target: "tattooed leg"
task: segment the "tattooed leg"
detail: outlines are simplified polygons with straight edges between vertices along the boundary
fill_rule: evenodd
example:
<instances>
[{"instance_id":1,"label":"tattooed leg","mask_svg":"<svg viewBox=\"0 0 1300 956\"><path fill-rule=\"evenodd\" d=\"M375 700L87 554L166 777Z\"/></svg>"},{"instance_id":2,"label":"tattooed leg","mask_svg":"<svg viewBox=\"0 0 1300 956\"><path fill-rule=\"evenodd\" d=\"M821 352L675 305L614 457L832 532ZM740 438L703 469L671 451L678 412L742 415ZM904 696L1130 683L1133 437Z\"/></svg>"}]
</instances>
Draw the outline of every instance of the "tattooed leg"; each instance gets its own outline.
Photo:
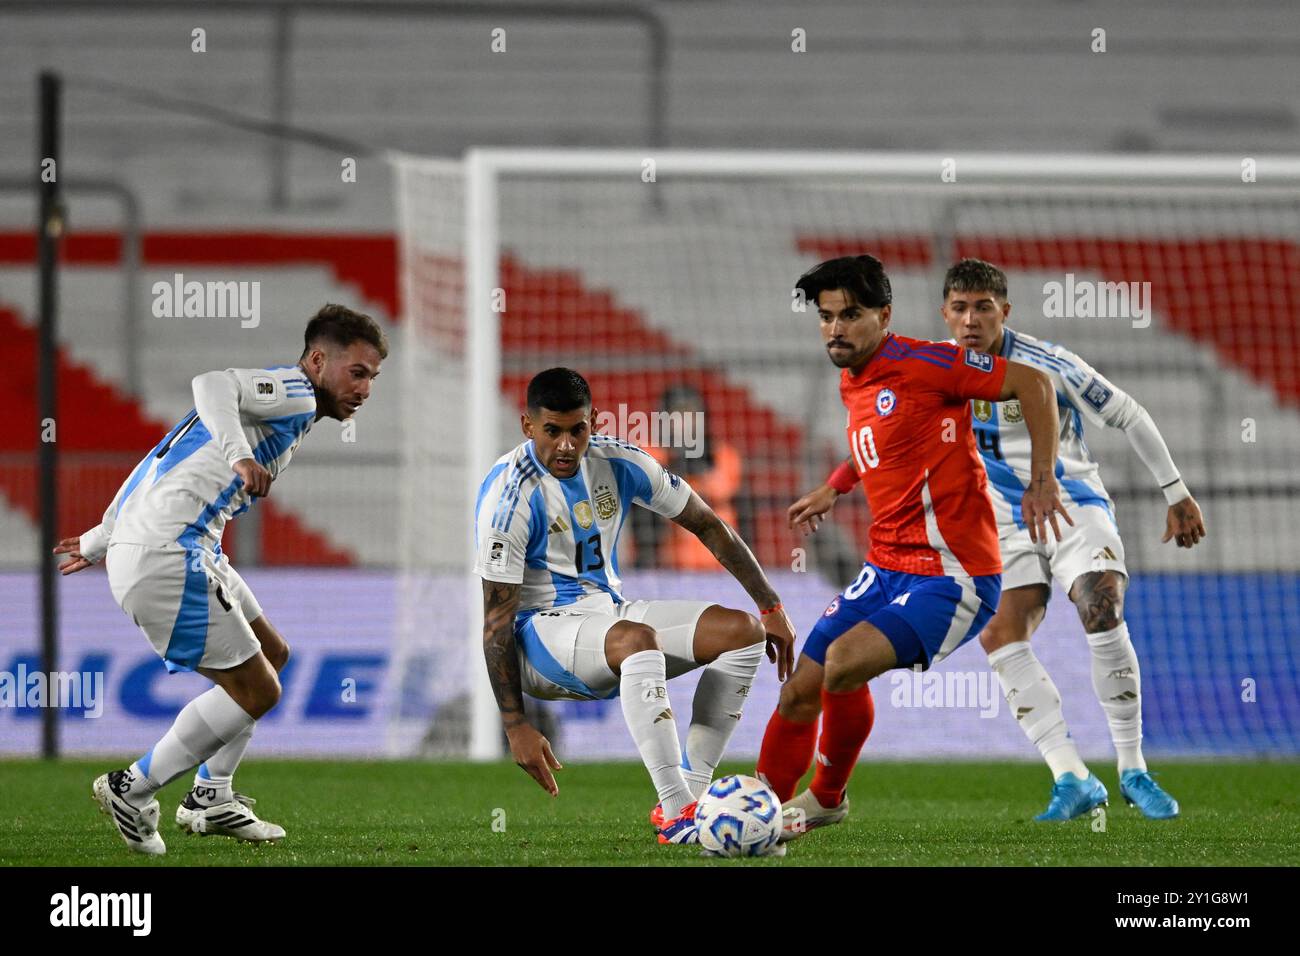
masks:
<instances>
[{"instance_id":1,"label":"tattooed leg","mask_svg":"<svg viewBox=\"0 0 1300 956\"><path fill-rule=\"evenodd\" d=\"M1123 615L1123 600L1128 578L1115 571L1082 574L1074 583L1070 592L1084 626L1092 656L1092 673L1094 690L1105 712L1121 773L1128 769L1146 770L1141 748L1141 710L1139 665Z\"/></svg>"}]
</instances>

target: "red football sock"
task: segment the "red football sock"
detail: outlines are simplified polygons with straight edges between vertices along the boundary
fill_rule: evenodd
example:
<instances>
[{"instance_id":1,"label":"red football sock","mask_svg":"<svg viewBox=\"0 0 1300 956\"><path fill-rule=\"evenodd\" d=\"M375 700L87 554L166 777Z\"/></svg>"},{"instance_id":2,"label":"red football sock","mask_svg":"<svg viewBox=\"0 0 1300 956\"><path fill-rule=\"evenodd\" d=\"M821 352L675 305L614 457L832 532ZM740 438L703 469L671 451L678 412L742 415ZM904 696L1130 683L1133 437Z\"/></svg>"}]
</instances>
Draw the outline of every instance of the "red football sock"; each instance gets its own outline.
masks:
<instances>
[{"instance_id":1,"label":"red football sock","mask_svg":"<svg viewBox=\"0 0 1300 956\"><path fill-rule=\"evenodd\" d=\"M756 771L769 785L779 800L785 802L793 796L797 784L807 772L812 763L816 739L817 721L799 723L786 719L776 709L770 719L765 732Z\"/></svg>"},{"instance_id":2,"label":"red football sock","mask_svg":"<svg viewBox=\"0 0 1300 956\"><path fill-rule=\"evenodd\" d=\"M874 718L874 705L869 686L864 684L860 689L836 694L822 689L823 718L817 765L810 789L822 807L831 808L842 802L847 784L861 750L872 729Z\"/></svg>"}]
</instances>

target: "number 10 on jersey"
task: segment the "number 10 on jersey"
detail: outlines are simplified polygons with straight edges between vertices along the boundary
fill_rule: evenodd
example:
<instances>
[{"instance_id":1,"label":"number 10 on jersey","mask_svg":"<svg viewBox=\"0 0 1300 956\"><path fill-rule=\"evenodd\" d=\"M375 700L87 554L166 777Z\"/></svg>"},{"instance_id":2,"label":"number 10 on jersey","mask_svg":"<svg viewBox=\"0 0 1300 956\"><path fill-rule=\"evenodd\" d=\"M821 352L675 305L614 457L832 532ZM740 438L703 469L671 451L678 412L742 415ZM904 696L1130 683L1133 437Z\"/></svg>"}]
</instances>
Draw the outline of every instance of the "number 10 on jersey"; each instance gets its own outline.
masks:
<instances>
[{"instance_id":1,"label":"number 10 on jersey","mask_svg":"<svg viewBox=\"0 0 1300 956\"><path fill-rule=\"evenodd\" d=\"M855 461L860 472L878 467L880 460L874 442L874 438L871 426L863 426L857 433L851 436L850 444Z\"/></svg>"}]
</instances>

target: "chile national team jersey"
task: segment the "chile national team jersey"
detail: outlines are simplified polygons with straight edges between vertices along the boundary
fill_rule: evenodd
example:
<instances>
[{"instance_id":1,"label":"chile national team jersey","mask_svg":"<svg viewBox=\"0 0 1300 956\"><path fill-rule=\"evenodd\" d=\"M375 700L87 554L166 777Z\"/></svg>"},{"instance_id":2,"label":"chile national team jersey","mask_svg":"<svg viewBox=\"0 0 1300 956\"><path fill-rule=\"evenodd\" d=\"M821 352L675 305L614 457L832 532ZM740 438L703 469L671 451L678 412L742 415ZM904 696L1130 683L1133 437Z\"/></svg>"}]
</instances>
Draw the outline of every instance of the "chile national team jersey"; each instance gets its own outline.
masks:
<instances>
[{"instance_id":1,"label":"chile national team jersey","mask_svg":"<svg viewBox=\"0 0 1300 956\"><path fill-rule=\"evenodd\" d=\"M872 515L868 561L882 568L922 575L979 576L1002 573L997 527L988 494L985 468L975 446L968 403L972 399L995 401L1002 390L1007 360L945 343L935 343L887 333L880 346L857 375L843 369L839 388L848 413L848 437L853 460L863 483Z\"/></svg>"}]
</instances>

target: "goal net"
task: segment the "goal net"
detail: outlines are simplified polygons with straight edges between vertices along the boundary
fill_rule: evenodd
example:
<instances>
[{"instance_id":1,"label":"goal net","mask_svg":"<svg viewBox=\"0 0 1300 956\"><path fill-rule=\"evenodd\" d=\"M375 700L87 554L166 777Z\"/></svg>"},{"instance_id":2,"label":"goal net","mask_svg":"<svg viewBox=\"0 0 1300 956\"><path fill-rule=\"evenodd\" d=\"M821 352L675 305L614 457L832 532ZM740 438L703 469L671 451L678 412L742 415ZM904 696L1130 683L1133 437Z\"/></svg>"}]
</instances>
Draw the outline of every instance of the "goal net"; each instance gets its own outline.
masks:
<instances>
[{"instance_id":1,"label":"goal net","mask_svg":"<svg viewBox=\"0 0 1300 956\"><path fill-rule=\"evenodd\" d=\"M823 258L868 252L881 258L894 286L894 331L919 338L947 338L939 313L943 272L959 257L988 259L1010 276L1011 328L1065 345L1147 407L1206 516L1209 538L1192 552L1161 543L1167 505L1122 432L1084 427L1115 505L1131 578L1125 611L1142 666L1146 744L1151 753L1294 753L1300 745L1300 653L1290 624L1300 616L1300 495L1300 328L1289 311L1300 298L1300 162L1158 157L835 155L694 152L474 151L462 162L396 157L403 274L404 449L402 474L400 636L390 752L495 756L502 740L481 656L479 586L471 574L475 489L494 459L522 440L518 424L526 382L545 367L568 365L588 378L604 431L649 447L737 527L769 573L802 638L861 566L870 519L860 492L843 500L815 538L803 539L786 528L785 508L847 454L837 372L824 357L815 314L791 294L796 277ZM975 641L929 673L887 673L874 683L879 719L863 758L1033 757ZM690 598L753 609L740 587L671 524L642 511L624 529L618 559L628 598ZM1062 692L1066 717L1085 757L1110 754L1109 733L1091 685L1090 655L1075 610L1058 590L1034 646ZM538 712L563 759L636 757L617 701L540 704ZM765 663L730 753L755 755L779 686ZM689 675L669 685L674 706L687 714L695 678Z\"/></svg>"}]
</instances>

